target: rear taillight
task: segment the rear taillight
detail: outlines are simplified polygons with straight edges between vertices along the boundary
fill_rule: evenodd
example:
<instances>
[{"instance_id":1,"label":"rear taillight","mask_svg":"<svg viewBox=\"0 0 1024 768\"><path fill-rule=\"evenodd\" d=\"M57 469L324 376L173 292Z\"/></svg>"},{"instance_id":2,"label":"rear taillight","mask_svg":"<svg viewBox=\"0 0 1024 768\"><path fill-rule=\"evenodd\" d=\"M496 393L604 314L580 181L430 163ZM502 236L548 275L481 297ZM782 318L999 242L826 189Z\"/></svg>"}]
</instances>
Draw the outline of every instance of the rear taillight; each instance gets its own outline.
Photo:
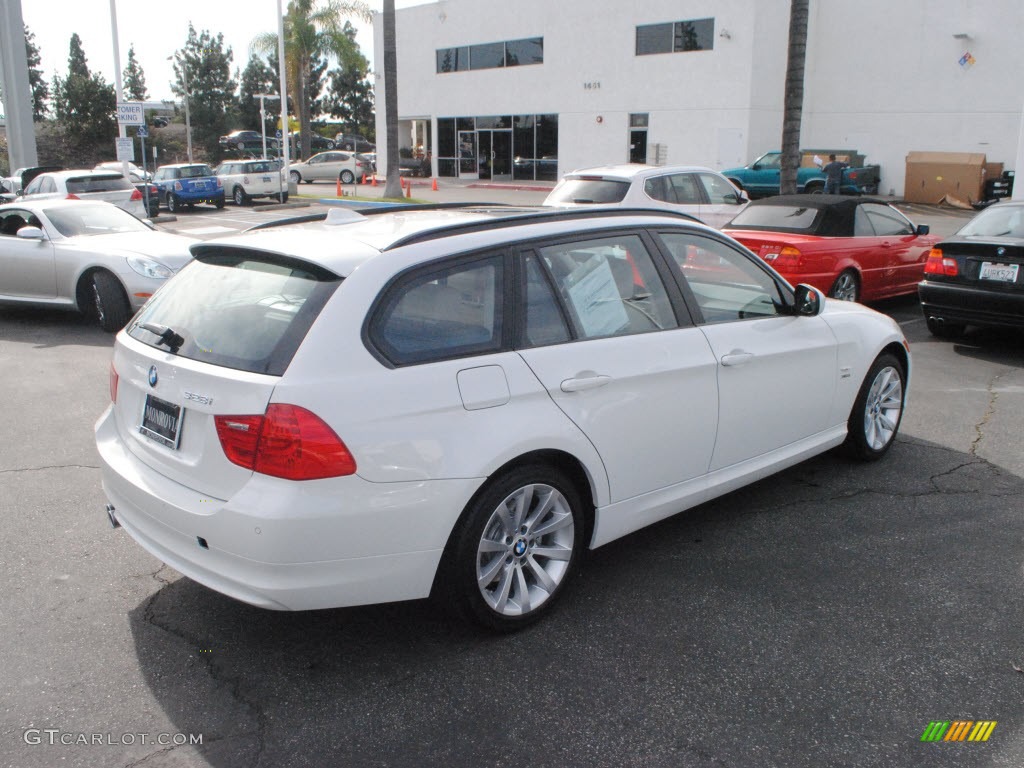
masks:
<instances>
[{"instance_id":1,"label":"rear taillight","mask_svg":"<svg viewBox=\"0 0 1024 768\"><path fill-rule=\"evenodd\" d=\"M183 188L180 181L175 181L173 186L176 192L177 191L182 191Z\"/></svg>"},{"instance_id":2,"label":"rear taillight","mask_svg":"<svg viewBox=\"0 0 1024 768\"><path fill-rule=\"evenodd\" d=\"M766 254L765 259L777 270L781 272L791 272L796 270L802 266L802 255L798 248L791 246L783 246L777 254Z\"/></svg>"},{"instance_id":3,"label":"rear taillight","mask_svg":"<svg viewBox=\"0 0 1024 768\"><path fill-rule=\"evenodd\" d=\"M949 257L945 257L942 250L938 248L933 248L929 253L924 269L924 273L930 275L938 275L955 277L959 274L957 262L955 258Z\"/></svg>"},{"instance_id":4,"label":"rear taillight","mask_svg":"<svg viewBox=\"0 0 1024 768\"><path fill-rule=\"evenodd\" d=\"M111 402L116 404L117 398L117 391L118 389L119 377L112 362L109 369L109 386Z\"/></svg>"},{"instance_id":5,"label":"rear taillight","mask_svg":"<svg viewBox=\"0 0 1024 768\"><path fill-rule=\"evenodd\" d=\"M219 176L216 180L216 184L218 188L222 188L223 186L223 181Z\"/></svg>"},{"instance_id":6,"label":"rear taillight","mask_svg":"<svg viewBox=\"0 0 1024 768\"><path fill-rule=\"evenodd\" d=\"M68 193L66 197L66 199L71 200L79 200L80 198L76 195L72 193Z\"/></svg>"},{"instance_id":7,"label":"rear taillight","mask_svg":"<svg viewBox=\"0 0 1024 768\"><path fill-rule=\"evenodd\" d=\"M131 194L130 201L141 201L143 198L141 191L139 189L135 188Z\"/></svg>"},{"instance_id":8,"label":"rear taillight","mask_svg":"<svg viewBox=\"0 0 1024 768\"><path fill-rule=\"evenodd\" d=\"M343 442L325 422L313 413L298 406L274 403L269 405L264 415L215 416L216 430L226 457L233 463L260 473L292 480L309 480L355 474L356 468L355 460Z\"/></svg>"}]
</instances>

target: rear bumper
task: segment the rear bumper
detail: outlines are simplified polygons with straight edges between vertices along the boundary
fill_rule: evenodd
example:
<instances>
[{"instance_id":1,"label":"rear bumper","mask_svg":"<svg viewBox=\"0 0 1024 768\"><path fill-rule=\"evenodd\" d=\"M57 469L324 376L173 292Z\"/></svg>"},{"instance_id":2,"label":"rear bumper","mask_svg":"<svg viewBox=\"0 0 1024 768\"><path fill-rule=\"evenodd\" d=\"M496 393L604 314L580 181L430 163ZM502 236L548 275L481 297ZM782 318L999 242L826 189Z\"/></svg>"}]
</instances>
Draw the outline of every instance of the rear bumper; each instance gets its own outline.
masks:
<instances>
[{"instance_id":1,"label":"rear bumper","mask_svg":"<svg viewBox=\"0 0 1024 768\"><path fill-rule=\"evenodd\" d=\"M306 610L398 601L428 596L448 536L463 507L478 486L479 479L377 484L355 477L296 483L254 473L250 482L230 500L210 499L154 471L129 451L119 437L111 408L96 423L96 438L102 466L103 487L119 524L147 551L191 579L240 601L273 610Z\"/></svg>"},{"instance_id":2,"label":"rear bumper","mask_svg":"<svg viewBox=\"0 0 1024 768\"><path fill-rule=\"evenodd\" d=\"M972 286L943 283L925 280L918 284L918 293L925 317L939 319L951 322L1016 327L1024 327L1024 291L994 290L977 288Z\"/></svg>"}]
</instances>

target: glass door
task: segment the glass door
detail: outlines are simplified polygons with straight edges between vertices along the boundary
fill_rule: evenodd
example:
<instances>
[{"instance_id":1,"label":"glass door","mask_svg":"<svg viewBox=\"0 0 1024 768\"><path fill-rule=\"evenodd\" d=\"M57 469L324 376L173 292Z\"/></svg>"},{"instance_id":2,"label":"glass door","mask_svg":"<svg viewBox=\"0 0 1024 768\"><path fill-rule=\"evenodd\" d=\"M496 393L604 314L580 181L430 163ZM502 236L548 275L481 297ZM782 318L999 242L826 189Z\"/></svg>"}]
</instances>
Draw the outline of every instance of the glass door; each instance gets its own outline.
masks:
<instances>
[{"instance_id":1,"label":"glass door","mask_svg":"<svg viewBox=\"0 0 1024 768\"><path fill-rule=\"evenodd\" d=\"M495 180L511 181L513 167L511 131L503 130L492 131L491 178Z\"/></svg>"},{"instance_id":2,"label":"glass door","mask_svg":"<svg viewBox=\"0 0 1024 768\"><path fill-rule=\"evenodd\" d=\"M468 179L479 179L479 174L477 144L477 136L475 131L458 131L459 162L458 177Z\"/></svg>"},{"instance_id":3,"label":"glass door","mask_svg":"<svg viewBox=\"0 0 1024 768\"><path fill-rule=\"evenodd\" d=\"M493 158L492 143L492 131L488 130L478 130L477 134L479 157L479 179L492 179L492 162Z\"/></svg>"}]
</instances>

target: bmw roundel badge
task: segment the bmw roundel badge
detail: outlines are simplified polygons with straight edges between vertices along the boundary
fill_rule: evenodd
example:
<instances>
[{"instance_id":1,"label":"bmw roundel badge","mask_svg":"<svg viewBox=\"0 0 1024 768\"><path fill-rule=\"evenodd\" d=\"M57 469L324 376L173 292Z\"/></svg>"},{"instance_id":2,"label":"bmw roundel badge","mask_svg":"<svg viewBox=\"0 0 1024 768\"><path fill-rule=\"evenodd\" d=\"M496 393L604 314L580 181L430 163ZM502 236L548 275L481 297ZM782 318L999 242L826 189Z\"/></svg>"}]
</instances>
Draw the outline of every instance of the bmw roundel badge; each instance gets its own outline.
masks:
<instances>
[{"instance_id":1,"label":"bmw roundel badge","mask_svg":"<svg viewBox=\"0 0 1024 768\"><path fill-rule=\"evenodd\" d=\"M158 374L155 365L150 367L148 374L148 380L151 387L156 387L158 380Z\"/></svg>"},{"instance_id":2,"label":"bmw roundel badge","mask_svg":"<svg viewBox=\"0 0 1024 768\"><path fill-rule=\"evenodd\" d=\"M996 251L996 255L998 256L1002 256L1006 253L1006 249L1003 247L998 247Z\"/></svg>"}]
</instances>

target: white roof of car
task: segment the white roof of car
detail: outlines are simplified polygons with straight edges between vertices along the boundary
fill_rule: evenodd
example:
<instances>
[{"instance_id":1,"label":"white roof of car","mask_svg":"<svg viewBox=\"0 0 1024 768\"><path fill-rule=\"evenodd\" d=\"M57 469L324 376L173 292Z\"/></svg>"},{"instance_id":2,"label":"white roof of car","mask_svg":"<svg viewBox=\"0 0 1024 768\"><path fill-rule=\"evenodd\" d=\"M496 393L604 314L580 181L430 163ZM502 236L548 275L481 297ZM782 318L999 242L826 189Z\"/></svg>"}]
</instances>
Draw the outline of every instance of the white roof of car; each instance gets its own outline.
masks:
<instances>
[{"instance_id":1,"label":"white roof of car","mask_svg":"<svg viewBox=\"0 0 1024 768\"><path fill-rule=\"evenodd\" d=\"M87 200L71 200L63 198L45 198L39 199L31 198L27 199L21 198L16 201L9 203L0 206L0 213L15 209L28 210L34 212L46 212L52 209L71 207L78 208L84 205L100 205L121 209L112 203L100 200L91 199Z\"/></svg>"},{"instance_id":2,"label":"white roof of car","mask_svg":"<svg viewBox=\"0 0 1024 768\"><path fill-rule=\"evenodd\" d=\"M629 180L651 176L672 173L699 172L707 172L718 173L709 168L700 166L655 166L643 164L620 164L578 169L566 174L563 178L572 178L580 176L599 176L603 178Z\"/></svg>"}]
</instances>

